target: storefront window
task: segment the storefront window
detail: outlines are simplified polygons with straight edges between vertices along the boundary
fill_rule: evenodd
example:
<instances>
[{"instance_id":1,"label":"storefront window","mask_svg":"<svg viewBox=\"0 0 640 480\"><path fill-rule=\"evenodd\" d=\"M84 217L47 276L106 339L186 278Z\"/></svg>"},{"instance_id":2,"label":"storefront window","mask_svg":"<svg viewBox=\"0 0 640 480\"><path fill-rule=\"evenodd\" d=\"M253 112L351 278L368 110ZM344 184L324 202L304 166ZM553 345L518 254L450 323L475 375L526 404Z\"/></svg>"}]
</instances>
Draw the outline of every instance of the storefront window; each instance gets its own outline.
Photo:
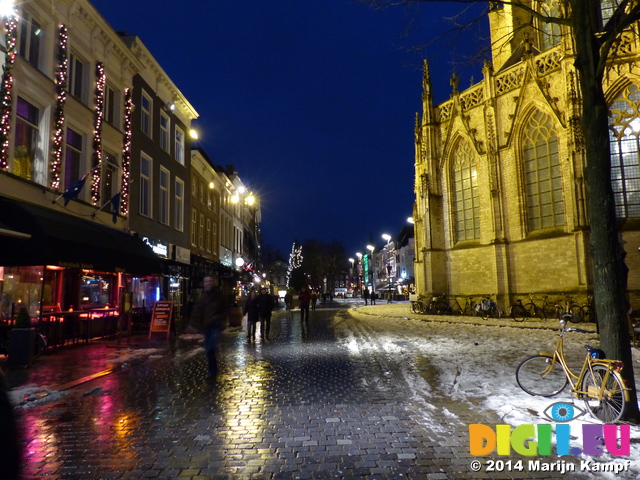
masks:
<instances>
[{"instance_id":1,"label":"storefront window","mask_svg":"<svg viewBox=\"0 0 640 480\"><path fill-rule=\"evenodd\" d=\"M37 266L33 267L3 267L0 274L0 321L9 321L21 308L25 308L33 318L39 315L39 307L41 299L43 267Z\"/></svg>"},{"instance_id":2,"label":"storefront window","mask_svg":"<svg viewBox=\"0 0 640 480\"><path fill-rule=\"evenodd\" d=\"M155 301L159 301L161 298L161 285L159 277L143 277L141 278L135 277L131 279L131 291L133 295L132 308L143 308L151 309L153 306Z\"/></svg>"},{"instance_id":3,"label":"storefront window","mask_svg":"<svg viewBox=\"0 0 640 480\"><path fill-rule=\"evenodd\" d=\"M112 280L111 276L102 276L96 275L92 276L84 275L82 279L80 297L80 304L82 309L93 308L99 308L108 306L111 302Z\"/></svg>"}]
</instances>

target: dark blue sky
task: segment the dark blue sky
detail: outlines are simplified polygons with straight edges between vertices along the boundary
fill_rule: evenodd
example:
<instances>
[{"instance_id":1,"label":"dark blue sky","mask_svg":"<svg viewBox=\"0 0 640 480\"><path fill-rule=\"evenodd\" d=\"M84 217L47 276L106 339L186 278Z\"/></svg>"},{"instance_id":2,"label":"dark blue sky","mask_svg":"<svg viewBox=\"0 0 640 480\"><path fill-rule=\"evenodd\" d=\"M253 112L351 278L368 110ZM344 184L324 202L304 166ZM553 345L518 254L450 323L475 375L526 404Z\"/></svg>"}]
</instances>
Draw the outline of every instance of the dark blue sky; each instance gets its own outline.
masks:
<instances>
[{"instance_id":1,"label":"dark blue sky","mask_svg":"<svg viewBox=\"0 0 640 480\"><path fill-rule=\"evenodd\" d=\"M413 194L415 113L421 111L422 58L428 59L437 103L447 99L451 91L449 80L454 70L461 78L460 89L468 88L471 76L481 79L481 64L469 65L463 51L482 42L474 29L456 42L453 35L425 47L440 33L452 28L444 19L463 8L457 3L424 3L409 10L403 7L376 10L352 0L193 0L185 2L150 0L93 0L93 4L115 30L137 35L201 116L194 125L199 130L200 142L214 162L220 165L233 164L246 185L261 197L263 243L277 247L287 259L294 239L341 240L350 256L365 249L371 235L380 246L382 233L397 235L412 212ZM488 23L485 17L480 25L486 30Z\"/></svg>"}]
</instances>

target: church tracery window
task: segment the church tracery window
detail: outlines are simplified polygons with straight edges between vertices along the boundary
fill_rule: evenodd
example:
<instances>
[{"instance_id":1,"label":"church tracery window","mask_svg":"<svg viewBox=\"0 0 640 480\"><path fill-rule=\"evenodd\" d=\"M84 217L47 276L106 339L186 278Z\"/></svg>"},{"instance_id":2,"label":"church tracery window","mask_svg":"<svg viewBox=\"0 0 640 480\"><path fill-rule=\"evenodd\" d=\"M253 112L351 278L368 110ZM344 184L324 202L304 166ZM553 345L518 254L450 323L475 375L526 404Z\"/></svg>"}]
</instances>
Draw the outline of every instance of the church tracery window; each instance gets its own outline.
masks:
<instances>
[{"instance_id":1,"label":"church tracery window","mask_svg":"<svg viewBox=\"0 0 640 480\"><path fill-rule=\"evenodd\" d=\"M639 162L640 140L640 88L635 85L630 85L619 95L610 107L610 128L611 178L615 201L616 215L619 218L640 217L640 169Z\"/></svg>"},{"instance_id":2,"label":"church tracery window","mask_svg":"<svg viewBox=\"0 0 640 480\"><path fill-rule=\"evenodd\" d=\"M556 23L547 23L540 21L541 39L541 50L544 51L549 49L559 44L561 40L562 36L560 25ZM545 16L558 18L560 16L559 0L540 0L540 9Z\"/></svg>"},{"instance_id":3,"label":"church tracery window","mask_svg":"<svg viewBox=\"0 0 640 480\"><path fill-rule=\"evenodd\" d=\"M565 225L562 180L558 150L558 138L549 115L537 110L530 118L524 130L523 151L524 185L527 214L527 223L529 231Z\"/></svg>"},{"instance_id":4,"label":"church tracery window","mask_svg":"<svg viewBox=\"0 0 640 480\"><path fill-rule=\"evenodd\" d=\"M465 141L460 143L456 148L452 174L453 188L453 206L455 229L455 241L458 242L480 238L480 214L477 173L476 160L470 143Z\"/></svg>"}]
</instances>

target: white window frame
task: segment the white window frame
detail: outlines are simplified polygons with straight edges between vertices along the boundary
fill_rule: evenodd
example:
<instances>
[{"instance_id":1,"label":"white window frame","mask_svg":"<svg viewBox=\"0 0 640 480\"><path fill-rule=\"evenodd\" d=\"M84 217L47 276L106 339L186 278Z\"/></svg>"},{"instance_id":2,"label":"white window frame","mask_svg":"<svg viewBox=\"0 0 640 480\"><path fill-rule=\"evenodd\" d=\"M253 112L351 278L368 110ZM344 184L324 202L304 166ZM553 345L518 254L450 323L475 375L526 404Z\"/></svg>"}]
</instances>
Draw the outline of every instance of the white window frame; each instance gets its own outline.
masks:
<instances>
[{"instance_id":1,"label":"white window frame","mask_svg":"<svg viewBox=\"0 0 640 480\"><path fill-rule=\"evenodd\" d=\"M160 130L159 143L161 148L166 152L170 152L170 144L169 140L170 128L170 117L165 113L161 111L160 126Z\"/></svg>"},{"instance_id":2,"label":"white window frame","mask_svg":"<svg viewBox=\"0 0 640 480\"><path fill-rule=\"evenodd\" d=\"M105 93L104 98L104 117L105 121L116 128L119 128L119 114L120 110L119 105L119 100L120 96L118 90L109 85L106 85Z\"/></svg>"},{"instance_id":3,"label":"white window frame","mask_svg":"<svg viewBox=\"0 0 640 480\"><path fill-rule=\"evenodd\" d=\"M184 181L177 177L175 177L174 186L174 196L175 200L174 209L174 229L178 231L184 231L184 204L185 186Z\"/></svg>"},{"instance_id":4,"label":"white window frame","mask_svg":"<svg viewBox=\"0 0 640 480\"><path fill-rule=\"evenodd\" d=\"M185 134L181 129L176 126L175 131L175 157L176 161L182 165L185 165Z\"/></svg>"},{"instance_id":5,"label":"white window frame","mask_svg":"<svg viewBox=\"0 0 640 480\"><path fill-rule=\"evenodd\" d=\"M39 69L41 64L45 37L43 33L44 29L40 22L34 18L33 14L25 9L23 9L19 18L19 22L17 32L17 42L16 46L19 55L35 68ZM37 44L34 48L33 43L37 37Z\"/></svg>"},{"instance_id":6,"label":"white window frame","mask_svg":"<svg viewBox=\"0 0 640 480\"><path fill-rule=\"evenodd\" d=\"M159 176L159 204L158 221L166 226L170 225L170 174L169 170L161 166Z\"/></svg>"},{"instance_id":7,"label":"white window frame","mask_svg":"<svg viewBox=\"0 0 640 480\"><path fill-rule=\"evenodd\" d=\"M69 62L68 73L68 90L69 94L84 104L87 104L87 88L89 63L75 53L76 52L70 52L68 62ZM82 70L79 75L79 79L77 74L78 66L82 66Z\"/></svg>"},{"instance_id":8,"label":"white window frame","mask_svg":"<svg viewBox=\"0 0 640 480\"><path fill-rule=\"evenodd\" d=\"M144 90L141 92L140 111L141 109L140 127L141 131L146 135L152 139L152 123L153 101L151 97ZM148 104L144 104L146 100Z\"/></svg>"},{"instance_id":9,"label":"white window frame","mask_svg":"<svg viewBox=\"0 0 640 480\"><path fill-rule=\"evenodd\" d=\"M140 194L139 203L139 212L141 216L152 218L153 211L152 206L152 185L153 159L144 153L141 153L140 164L140 177L139 196ZM144 162L148 162L149 171L148 175L143 173L143 166Z\"/></svg>"},{"instance_id":10,"label":"white window frame","mask_svg":"<svg viewBox=\"0 0 640 480\"><path fill-rule=\"evenodd\" d=\"M198 211L194 208L192 206L191 225L191 245L196 247L197 243L196 244L197 237L197 229Z\"/></svg>"}]
</instances>

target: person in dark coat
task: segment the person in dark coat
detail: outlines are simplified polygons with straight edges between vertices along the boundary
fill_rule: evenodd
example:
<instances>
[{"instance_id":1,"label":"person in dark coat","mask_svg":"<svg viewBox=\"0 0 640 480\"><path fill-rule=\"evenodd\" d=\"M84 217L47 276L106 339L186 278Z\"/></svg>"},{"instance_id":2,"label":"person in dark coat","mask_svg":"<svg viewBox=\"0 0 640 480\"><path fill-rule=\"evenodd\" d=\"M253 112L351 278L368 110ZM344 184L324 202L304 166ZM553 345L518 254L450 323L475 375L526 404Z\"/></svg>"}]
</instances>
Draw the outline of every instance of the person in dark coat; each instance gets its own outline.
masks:
<instances>
[{"instance_id":1,"label":"person in dark coat","mask_svg":"<svg viewBox=\"0 0 640 480\"><path fill-rule=\"evenodd\" d=\"M204 334L205 340L205 347L208 363L208 369L209 377L213 377L218 373L217 351L219 347L222 332L226 326L228 306L218 285L218 279L207 275L203 280L203 293L195 304L191 316L190 325Z\"/></svg>"},{"instance_id":2,"label":"person in dark coat","mask_svg":"<svg viewBox=\"0 0 640 480\"><path fill-rule=\"evenodd\" d=\"M309 309L311 300L311 296L309 292L308 287L304 286L298 296L299 303L301 314L301 322L305 322L305 317L308 324L309 318Z\"/></svg>"},{"instance_id":3,"label":"person in dark coat","mask_svg":"<svg viewBox=\"0 0 640 480\"><path fill-rule=\"evenodd\" d=\"M257 324L260 318L259 315L260 311L258 301L257 294L254 289L249 293L249 297L245 303L243 312L247 317L247 339L249 343L255 341L256 329Z\"/></svg>"},{"instance_id":4,"label":"person in dark coat","mask_svg":"<svg viewBox=\"0 0 640 480\"><path fill-rule=\"evenodd\" d=\"M264 340L269 340L269 335L272 312L275 307L275 302L272 295L268 292L267 288L263 287L260 292L257 298L259 309L259 320L261 324L261 338Z\"/></svg>"},{"instance_id":5,"label":"person in dark coat","mask_svg":"<svg viewBox=\"0 0 640 480\"><path fill-rule=\"evenodd\" d=\"M369 304L368 303L369 295L369 291L366 287L363 291L362 296L365 302L365 305Z\"/></svg>"}]
</instances>

